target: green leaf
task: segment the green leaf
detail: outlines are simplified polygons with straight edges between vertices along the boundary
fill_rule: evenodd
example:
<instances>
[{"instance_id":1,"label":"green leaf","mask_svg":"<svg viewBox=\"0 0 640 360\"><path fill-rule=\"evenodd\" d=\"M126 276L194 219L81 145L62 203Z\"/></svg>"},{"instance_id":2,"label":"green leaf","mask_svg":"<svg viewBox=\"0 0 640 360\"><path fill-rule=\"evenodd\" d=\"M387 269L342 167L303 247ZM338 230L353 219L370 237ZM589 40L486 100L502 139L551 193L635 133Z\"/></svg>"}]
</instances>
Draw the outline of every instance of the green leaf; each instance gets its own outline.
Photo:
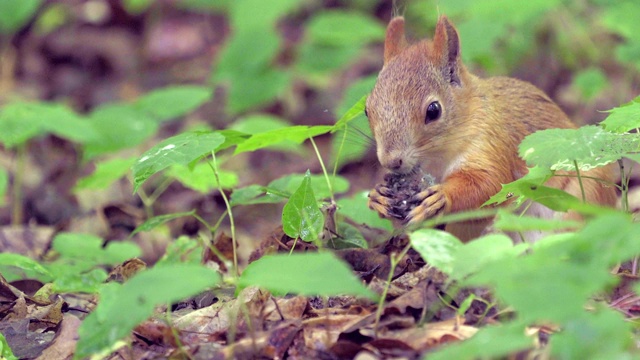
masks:
<instances>
[{"instance_id":1,"label":"green leaf","mask_svg":"<svg viewBox=\"0 0 640 360\"><path fill-rule=\"evenodd\" d=\"M231 195L230 202L231 206L244 205L260 204L269 203L278 203L285 200L286 198L279 196L267 193L266 188L262 186L254 184L246 187L234 190Z\"/></svg>"},{"instance_id":2,"label":"green leaf","mask_svg":"<svg viewBox=\"0 0 640 360\"><path fill-rule=\"evenodd\" d=\"M59 233L53 238L52 248L58 252L63 258L70 259L81 259L89 262L93 265L105 264L108 265L115 265L124 262L124 261L141 255L140 249L135 243L119 242L111 242L105 247L103 247L103 239L89 234L71 233Z\"/></svg>"},{"instance_id":3,"label":"green leaf","mask_svg":"<svg viewBox=\"0 0 640 360\"><path fill-rule=\"evenodd\" d=\"M591 100L604 90L609 84L608 80L604 73L599 68L588 68L577 73L573 80L573 86L579 90L583 98L587 100Z\"/></svg>"},{"instance_id":4,"label":"green leaf","mask_svg":"<svg viewBox=\"0 0 640 360\"><path fill-rule=\"evenodd\" d=\"M385 32L385 28L382 24L371 17L359 12L336 10L321 11L309 21L306 27L306 35L308 40L312 42L330 45L349 47L354 46L362 46L369 42L384 39Z\"/></svg>"},{"instance_id":5,"label":"green leaf","mask_svg":"<svg viewBox=\"0 0 640 360\"><path fill-rule=\"evenodd\" d=\"M195 214L195 210L187 212L174 213L161 215L153 217L147 220L142 224L137 227L130 235L130 238L139 232L145 231L149 231L167 222L178 218L187 216L191 216Z\"/></svg>"},{"instance_id":6,"label":"green leaf","mask_svg":"<svg viewBox=\"0 0 640 360\"><path fill-rule=\"evenodd\" d=\"M330 132L333 127L331 126L294 126L290 127L279 129L253 135L245 141L237 145L234 155L244 152L253 151L267 147L287 141L299 144L311 137L313 137Z\"/></svg>"},{"instance_id":7,"label":"green leaf","mask_svg":"<svg viewBox=\"0 0 640 360\"><path fill-rule=\"evenodd\" d=\"M518 216L506 211L499 211L498 216L494 222L494 228L504 231L509 231L522 232L536 230L544 231L573 230L580 228L581 224L577 221L554 219L546 219L528 216Z\"/></svg>"},{"instance_id":8,"label":"green leaf","mask_svg":"<svg viewBox=\"0 0 640 360\"><path fill-rule=\"evenodd\" d=\"M201 265L187 264L175 264L155 268L140 272L122 286L112 283L108 284L101 293L101 301L93 312L87 316L78 330L79 340L77 344L75 358L82 358L95 354L108 348L117 341L130 334L131 330L138 324L151 316L155 307L180 300L198 293L220 282L220 277L216 272Z\"/></svg>"},{"instance_id":9,"label":"green leaf","mask_svg":"<svg viewBox=\"0 0 640 360\"><path fill-rule=\"evenodd\" d=\"M126 175L126 174L134 163L136 159L135 157L125 158L126 159L117 158L105 161L97 162L95 171L91 174L78 180L77 184L74 187L74 191L85 189L98 190L104 189L108 187L116 181Z\"/></svg>"},{"instance_id":10,"label":"green leaf","mask_svg":"<svg viewBox=\"0 0 640 360\"><path fill-rule=\"evenodd\" d=\"M462 244L456 237L447 232L434 229L421 229L410 234L410 239L412 247L418 252L427 263L437 268L445 274L451 274L453 270L454 255Z\"/></svg>"},{"instance_id":11,"label":"green leaf","mask_svg":"<svg viewBox=\"0 0 640 360\"><path fill-rule=\"evenodd\" d=\"M279 254L265 256L247 266L238 281L238 287L243 288L250 286L258 286L266 289L275 294L293 293L310 296L352 295L375 299L376 295L362 285L361 281L354 276L351 270L343 261L336 258L333 254L326 252L320 253L294 253L290 255Z\"/></svg>"},{"instance_id":12,"label":"green leaf","mask_svg":"<svg viewBox=\"0 0 640 360\"><path fill-rule=\"evenodd\" d=\"M0 141L8 147L13 147L26 141L36 136L51 133L74 142L83 143L93 141L99 136L88 121L80 117L74 112L64 105L52 103L30 103L16 102L4 106L0 112Z\"/></svg>"},{"instance_id":13,"label":"green leaf","mask_svg":"<svg viewBox=\"0 0 640 360\"><path fill-rule=\"evenodd\" d=\"M549 129L537 132L526 137L519 146L519 154L531 166L537 165L554 170L560 170L575 171L574 161L577 161L580 170L585 171L616 161L627 153L637 151L640 143L640 137L610 133L597 126L585 126L578 129Z\"/></svg>"},{"instance_id":14,"label":"green leaf","mask_svg":"<svg viewBox=\"0 0 640 360\"><path fill-rule=\"evenodd\" d=\"M185 165L213 151L224 142L224 137L217 132L203 131L196 132L187 132L165 139L144 153L132 167L134 179L134 192L137 191L138 187L151 176L174 164L180 164Z\"/></svg>"},{"instance_id":15,"label":"green leaf","mask_svg":"<svg viewBox=\"0 0 640 360\"><path fill-rule=\"evenodd\" d=\"M99 268L95 268L88 271L79 273L67 273L56 278L53 283L53 291L57 293L88 293L90 294L97 293L108 277L108 275L104 269Z\"/></svg>"},{"instance_id":16,"label":"green leaf","mask_svg":"<svg viewBox=\"0 0 640 360\"><path fill-rule=\"evenodd\" d=\"M202 242L185 236L181 236L173 242L169 243L162 258L157 262L155 266L164 266L170 264L188 263L193 264L200 264L202 256L203 250Z\"/></svg>"},{"instance_id":17,"label":"green leaf","mask_svg":"<svg viewBox=\"0 0 640 360\"><path fill-rule=\"evenodd\" d=\"M363 248L364 249L368 248L368 244L366 240L362 234L357 228L345 222L339 222L337 226L337 232L340 236L334 238L327 242L329 246L334 249L359 248Z\"/></svg>"},{"instance_id":18,"label":"green leaf","mask_svg":"<svg viewBox=\"0 0 640 360\"><path fill-rule=\"evenodd\" d=\"M293 193L284 207L282 217L283 229L286 234L293 238L300 238L305 241L313 241L317 240L322 230L324 223L323 213L319 210L311 184L310 174L308 170L305 177L297 190Z\"/></svg>"},{"instance_id":19,"label":"green leaf","mask_svg":"<svg viewBox=\"0 0 640 360\"><path fill-rule=\"evenodd\" d=\"M266 114L255 114L240 119L233 123L229 128L251 135L275 130L285 128L292 125L284 119L274 116ZM281 142L267 147L270 150L292 152L299 154L304 154L304 148L295 142L286 139Z\"/></svg>"},{"instance_id":20,"label":"green leaf","mask_svg":"<svg viewBox=\"0 0 640 360\"><path fill-rule=\"evenodd\" d=\"M595 312L585 312L580 316L568 321L562 326L562 331L549 338L549 347L553 358L576 359L632 359L630 349L634 348L633 337L628 335L633 333L633 324L625 319L621 312L610 308L599 307Z\"/></svg>"},{"instance_id":21,"label":"green leaf","mask_svg":"<svg viewBox=\"0 0 640 360\"><path fill-rule=\"evenodd\" d=\"M88 119L95 132L98 134L97 138L87 143L85 149L85 158L92 158L101 154L114 152L123 149L133 147L138 145L155 134L158 128L157 121L152 117L146 114L140 112L127 105L119 104L110 104L99 107L90 114Z\"/></svg>"},{"instance_id":22,"label":"green leaf","mask_svg":"<svg viewBox=\"0 0 640 360\"><path fill-rule=\"evenodd\" d=\"M510 354L533 347L534 343L531 337L526 336L525 327L529 325L518 321L505 324L488 326L481 329L471 338L461 342L456 342L446 345L434 352L429 352L429 360L470 359L490 359L503 358Z\"/></svg>"},{"instance_id":23,"label":"green leaf","mask_svg":"<svg viewBox=\"0 0 640 360\"><path fill-rule=\"evenodd\" d=\"M316 195L316 199L320 200L331 197L331 192L328 186L327 181L324 175L290 174L274 180L268 184L266 191L287 196L289 196L295 192L301 182L308 177L311 183L311 187ZM339 176L330 176L331 188L334 194L340 194L348 191L350 183L346 178Z\"/></svg>"},{"instance_id":24,"label":"green leaf","mask_svg":"<svg viewBox=\"0 0 640 360\"><path fill-rule=\"evenodd\" d=\"M185 165L178 165L178 164L171 166L167 172L167 176L174 178L183 185L189 188L204 194L206 194L219 187L211 167L208 163L200 162L191 168ZM218 169L218 173L222 188L225 189L230 189L234 187L238 184L238 175L235 173Z\"/></svg>"},{"instance_id":25,"label":"green leaf","mask_svg":"<svg viewBox=\"0 0 640 360\"><path fill-rule=\"evenodd\" d=\"M232 20L233 26L241 31L249 29L254 30L266 30L271 28L275 28L276 21L301 6L303 2L296 0L271 0L268 2L261 0L240 0L231 2L230 16ZM261 16L249 16L246 14L258 14Z\"/></svg>"},{"instance_id":26,"label":"green leaf","mask_svg":"<svg viewBox=\"0 0 640 360\"><path fill-rule=\"evenodd\" d=\"M538 185L543 185L554 174L550 169L536 166L527 170L529 171L521 178L510 183L502 185L502 189L483 204L482 206L488 206L494 204L500 204L510 199L516 199L515 203L519 205L525 200L524 195L521 190L522 186L527 186L531 184Z\"/></svg>"},{"instance_id":27,"label":"green leaf","mask_svg":"<svg viewBox=\"0 0 640 360\"><path fill-rule=\"evenodd\" d=\"M640 96L631 101L616 108L609 110L610 115L600 124L608 131L619 133L625 133L631 130L640 128Z\"/></svg>"},{"instance_id":28,"label":"green leaf","mask_svg":"<svg viewBox=\"0 0 640 360\"><path fill-rule=\"evenodd\" d=\"M508 236L501 234L490 234L474 240L463 245L457 248L452 266L452 270L450 274L453 280L462 280L481 269L485 268L487 264L491 263L504 258L514 258L521 254L526 248L521 246L514 246L512 240Z\"/></svg>"},{"instance_id":29,"label":"green leaf","mask_svg":"<svg viewBox=\"0 0 640 360\"><path fill-rule=\"evenodd\" d=\"M123 0L122 4L124 8L127 12L131 14L138 15L146 11L153 2L153 0Z\"/></svg>"},{"instance_id":30,"label":"green leaf","mask_svg":"<svg viewBox=\"0 0 640 360\"><path fill-rule=\"evenodd\" d=\"M32 271L44 276L48 278L52 278L52 274L44 267L36 261L28 257L18 254L5 252L0 254L0 265L12 266L28 271Z\"/></svg>"},{"instance_id":31,"label":"green leaf","mask_svg":"<svg viewBox=\"0 0 640 360\"><path fill-rule=\"evenodd\" d=\"M13 353L6 339L2 333L0 333L0 357L4 360L18 360L18 359Z\"/></svg>"},{"instance_id":32,"label":"green leaf","mask_svg":"<svg viewBox=\"0 0 640 360\"><path fill-rule=\"evenodd\" d=\"M344 114L336 123L335 126L336 129L340 129L344 128L347 124L360 115L364 115L365 105L366 105L367 95L364 95L348 110Z\"/></svg>"},{"instance_id":33,"label":"green leaf","mask_svg":"<svg viewBox=\"0 0 640 360\"><path fill-rule=\"evenodd\" d=\"M344 68L356 60L363 50L360 46L335 46L315 43L313 42L305 42L299 47L297 61L295 65L296 74L306 79L312 83L317 82L328 82L332 72L337 71Z\"/></svg>"},{"instance_id":34,"label":"green leaf","mask_svg":"<svg viewBox=\"0 0 640 360\"><path fill-rule=\"evenodd\" d=\"M191 85L183 85L181 86L172 86L159 89L150 92L137 99L133 105L137 109L142 112L147 113L161 122L174 119L185 115L193 111L212 98L212 90L207 87Z\"/></svg>"},{"instance_id":35,"label":"green leaf","mask_svg":"<svg viewBox=\"0 0 640 360\"><path fill-rule=\"evenodd\" d=\"M368 208L368 192L364 191L355 194L351 197L338 199L337 202L339 209L339 213L349 218L357 224L365 224L370 227L379 228L389 231L393 231L393 226L390 220L381 218L377 212Z\"/></svg>"},{"instance_id":36,"label":"green leaf","mask_svg":"<svg viewBox=\"0 0 640 360\"><path fill-rule=\"evenodd\" d=\"M10 1L0 1L0 33L5 34L10 34L15 32L25 25L34 15L42 3L42 0L24 0L14 1L8 0Z\"/></svg>"},{"instance_id":37,"label":"green leaf","mask_svg":"<svg viewBox=\"0 0 640 360\"><path fill-rule=\"evenodd\" d=\"M6 204L6 195L9 183L9 176L7 172L4 168L0 168L0 206L5 206Z\"/></svg>"}]
</instances>

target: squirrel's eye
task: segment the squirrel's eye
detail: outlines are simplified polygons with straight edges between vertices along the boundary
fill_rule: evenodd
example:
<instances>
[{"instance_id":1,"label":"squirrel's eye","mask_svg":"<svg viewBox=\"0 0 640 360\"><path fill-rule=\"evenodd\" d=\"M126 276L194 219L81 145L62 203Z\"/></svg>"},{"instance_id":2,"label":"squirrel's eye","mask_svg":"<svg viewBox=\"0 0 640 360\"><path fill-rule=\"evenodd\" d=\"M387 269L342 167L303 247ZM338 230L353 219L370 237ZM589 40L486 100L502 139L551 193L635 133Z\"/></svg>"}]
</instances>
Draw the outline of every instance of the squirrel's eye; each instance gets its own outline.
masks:
<instances>
[{"instance_id":1,"label":"squirrel's eye","mask_svg":"<svg viewBox=\"0 0 640 360\"><path fill-rule=\"evenodd\" d=\"M439 102L438 101L434 101L428 105L426 113L425 122L426 123L437 120L440 118L441 114L441 106Z\"/></svg>"}]
</instances>

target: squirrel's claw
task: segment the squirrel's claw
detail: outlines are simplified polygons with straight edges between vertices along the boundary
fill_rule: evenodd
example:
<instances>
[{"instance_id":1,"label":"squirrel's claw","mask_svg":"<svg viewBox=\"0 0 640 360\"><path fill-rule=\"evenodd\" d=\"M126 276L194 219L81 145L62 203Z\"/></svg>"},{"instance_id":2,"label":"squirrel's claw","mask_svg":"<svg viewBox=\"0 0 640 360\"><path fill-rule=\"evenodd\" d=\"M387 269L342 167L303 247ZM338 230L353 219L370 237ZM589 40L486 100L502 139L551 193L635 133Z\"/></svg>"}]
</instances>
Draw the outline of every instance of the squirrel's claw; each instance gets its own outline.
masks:
<instances>
[{"instance_id":1,"label":"squirrel's claw","mask_svg":"<svg viewBox=\"0 0 640 360\"><path fill-rule=\"evenodd\" d=\"M439 184L428 188L415 195L411 201L420 202L418 206L411 210L404 220L404 224L409 226L416 225L426 220L434 217L444 212L447 206L447 197Z\"/></svg>"},{"instance_id":2,"label":"squirrel's claw","mask_svg":"<svg viewBox=\"0 0 640 360\"><path fill-rule=\"evenodd\" d=\"M390 211L391 209L391 199L384 194L390 194L389 189L381 185L377 185L373 190L371 190L368 196L368 206L369 208L378 212L379 216L383 218L391 218L392 216Z\"/></svg>"}]
</instances>

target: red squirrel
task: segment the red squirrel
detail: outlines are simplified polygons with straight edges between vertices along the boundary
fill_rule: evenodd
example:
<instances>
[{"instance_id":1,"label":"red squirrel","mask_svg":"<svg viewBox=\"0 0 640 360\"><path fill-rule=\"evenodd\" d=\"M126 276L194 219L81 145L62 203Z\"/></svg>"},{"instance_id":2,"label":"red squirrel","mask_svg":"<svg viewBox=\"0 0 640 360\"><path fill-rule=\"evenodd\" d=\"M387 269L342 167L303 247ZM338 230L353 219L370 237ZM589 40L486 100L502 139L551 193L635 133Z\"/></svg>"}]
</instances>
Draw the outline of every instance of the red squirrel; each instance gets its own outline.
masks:
<instances>
[{"instance_id":1,"label":"red squirrel","mask_svg":"<svg viewBox=\"0 0 640 360\"><path fill-rule=\"evenodd\" d=\"M402 220L403 224L414 225L438 215L476 209L501 189L501 184L506 184L524 176L528 171L525 163L518 155L518 146L524 137L536 131L551 128L576 128L565 113L543 92L531 84L513 78L501 77L479 78L468 71L462 62L460 52L460 40L456 29L445 16L441 16L437 23L434 37L410 44L405 37L403 17L394 17L387 27L384 45L384 63L374 87L366 102L365 110L377 147L377 156L381 165L394 174L408 174L418 168L434 176L437 183L414 195L412 201L419 203ZM594 180L582 179L587 202L613 207L616 200L615 188ZM445 229L465 242L485 233L492 219L447 224ZM369 193L369 206L384 217L393 218L391 191L388 184L380 184ZM545 185L561 189L577 197L582 197L577 177L553 177ZM613 182L611 167L603 167L586 172L583 175ZM537 204L529 209L529 214L546 218L554 217L554 211ZM577 214L567 213L564 218L576 218Z\"/></svg>"}]
</instances>

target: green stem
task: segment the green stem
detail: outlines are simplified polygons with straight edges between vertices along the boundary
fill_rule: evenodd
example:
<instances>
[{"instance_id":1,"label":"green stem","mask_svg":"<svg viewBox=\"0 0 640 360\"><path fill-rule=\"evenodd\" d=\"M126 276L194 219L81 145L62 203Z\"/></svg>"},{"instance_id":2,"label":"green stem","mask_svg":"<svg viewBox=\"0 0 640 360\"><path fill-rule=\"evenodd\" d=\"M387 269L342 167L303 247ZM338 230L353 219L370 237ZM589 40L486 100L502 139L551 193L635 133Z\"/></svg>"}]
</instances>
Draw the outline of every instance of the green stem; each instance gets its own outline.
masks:
<instances>
[{"instance_id":1,"label":"green stem","mask_svg":"<svg viewBox=\"0 0 640 360\"><path fill-rule=\"evenodd\" d=\"M15 170L13 185L13 194L12 217L12 225L19 225L23 223L23 202L22 193L23 183L26 161L26 143L22 143L17 146L16 172Z\"/></svg>"},{"instance_id":2,"label":"green stem","mask_svg":"<svg viewBox=\"0 0 640 360\"><path fill-rule=\"evenodd\" d=\"M396 268L399 262L407 253L411 247L410 242L400 253L398 256L393 256L393 253L390 257L391 264L387 280L378 304L376 312L374 328L375 333L376 337L378 336L379 324L384 307L384 303L390 287L393 277Z\"/></svg>"},{"instance_id":3,"label":"green stem","mask_svg":"<svg viewBox=\"0 0 640 360\"><path fill-rule=\"evenodd\" d=\"M215 178L218 186L218 189L222 197L226 207L229 218L233 250L233 264L236 277L239 277L239 273L237 251L237 241L235 233L235 225L233 215L229 201L221 185L216 158L215 151L211 151L212 157L212 161L208 162L214 173Z\"/></svg>"},{"instance_id":4,"label":"green stem","mask_svg":"<svg viewBox=\"0 0 640 360\"><path fill-rule=\"evenodd\" d=\"M629 211L628 192L629 179L626 174L623 159L618 159L618 163L620 171L621 181L621 188L622 186L621 193L622 198L621 201L622 209L625 213Z\"/></svg>"},{"instance_id":5,"label":"green stem","mask_svg":"<svg viewBox=\"0 0 640 360\"><path fill-rule=\"evenodd\" d=\"M586 196L579 167L578 168L578 164L576 160L573 160L576 171L576 173L579 183L583 202L586 202Z\"/></svg>"},{"instance_id":6,"label":"green stem","mask_svg":"<svg viewBox=\"0 0 640 360\"><path fill-rule=\"evenodd\" d=\"M335 203L335 201L333 189L331 181L321 156L318 148L315 142L312 137L308 137L313 147L320 164L329 190L332 202L333 203Z\"/></svg>"},{"instance_id":7,"label":"green stem","mask_svg":"<svg viewBox=\"0 0 640 360\"><path fill-rule=\"evenodd\" d=\"M343 130L343 134L338 151L336 155L336 158L334 162L333 176L335 177L337 173L337 170L340 156L342 153L343 148L346 141L348 126L346 123L345 126Z\"/></svg>"}]
</instances>

